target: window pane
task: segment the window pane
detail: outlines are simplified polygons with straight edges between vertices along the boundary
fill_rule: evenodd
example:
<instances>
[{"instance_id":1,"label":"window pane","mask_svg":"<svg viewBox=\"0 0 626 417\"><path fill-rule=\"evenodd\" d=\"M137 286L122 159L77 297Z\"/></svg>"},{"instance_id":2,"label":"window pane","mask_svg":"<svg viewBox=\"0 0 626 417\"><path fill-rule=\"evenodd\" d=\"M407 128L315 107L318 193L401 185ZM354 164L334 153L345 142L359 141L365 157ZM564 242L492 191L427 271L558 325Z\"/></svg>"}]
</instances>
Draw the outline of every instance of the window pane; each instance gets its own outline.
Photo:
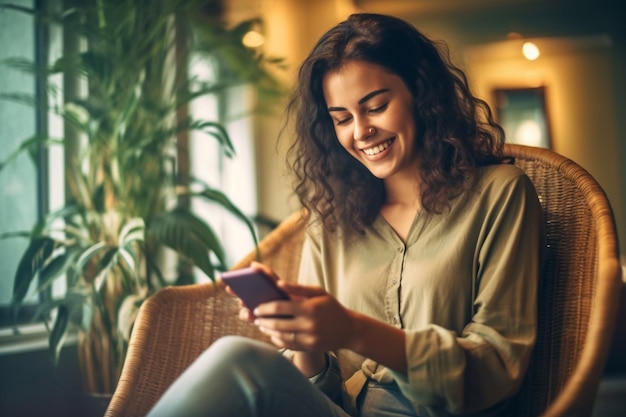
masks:
<instances>
[{"instance_id":1,"label":"window pane","mask_svg":"<svg viewBox=\"0 0 626 417\"><path fill-rule=\"evenodd\" d=\"M252 136L253 128L250 108L255 99L252 87L244 85L230 88L218 94L199 98L191 103L190 112L195 118L223 123L227 130L236 152L232 159L227 157L221 152L217 141L210 135L200 132L192 132L190 142L190 164L191 174L224 193L243 213L251 217L257 213L256 185L253 140ZM254 241L247 226L239 219L214 204L197 200L192 202L192 209L214 229L224 247L228 267L254 249ZM201 81L209 83L216 82L219 75L219 63L197 56L190 69L190 75Z\"/></svg>"},{"instance_id":2,"label":"window pane","mask_svg":"<svg viewBox=\"0 0 626 417\"><path fill-rule=\"evenodd\" d=\"M37 181L35 163L29 157L27 153L23 153L0 171L0 234L31 229L37 217ZM18 57L32 60L35 54L34 41L33 19L26 14L5 10L0 16L0 61L10 58ZM35 111L29 106L0 100L0 161L4 161L12 151L18 148L20 142L36 132ZM6 307L12 297L13 279L18 261L28 242L25 238L0 239L0 307ZM35 83L33 77L1 65L0 70L0 93L23 93L29 95L35 95ZM27 7L33 7L33 2L21 0L12 2Z\"/></svg>"}]
</instances>

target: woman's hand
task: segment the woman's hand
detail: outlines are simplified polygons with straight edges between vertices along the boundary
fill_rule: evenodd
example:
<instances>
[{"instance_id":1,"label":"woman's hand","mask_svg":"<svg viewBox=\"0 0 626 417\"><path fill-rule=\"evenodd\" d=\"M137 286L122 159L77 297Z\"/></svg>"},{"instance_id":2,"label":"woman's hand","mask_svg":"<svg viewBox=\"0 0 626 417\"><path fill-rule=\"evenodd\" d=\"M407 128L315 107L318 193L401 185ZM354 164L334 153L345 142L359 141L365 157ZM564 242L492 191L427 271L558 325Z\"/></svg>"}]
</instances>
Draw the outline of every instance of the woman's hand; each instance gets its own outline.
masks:
<instances>
[{"instance_id":1,"label":"woman's hand","mask_svg":"<svg viewBox=\"0 0 626 417\"><path fill-rule=\"evenodd\" d=\"M252 311L240 302L239 319L256 324L262 332L269 336L271 340L277 347L308 351L326 351L344 347L350 338L351 324L351 313L321 287L292 284L280 280L276 273L264 264L253 262L251 266L262 271L277 282L278 286L290 295L291 301L276 301L264 303ZM235 295L228 286L226 289L229 294ZM289 316L293 318L276 318L276 316Z\"/></svg>"},{"instance_id":2,"label":"woman's hand","mask_svg":"<svg viewBox=\"0 0 626 417\"><path fill-rule=\"evenodd\" d=\"M254 322L271 340L278 347L291 349L293 351L292 362L305 376L310 377L320 372L327 366L325 352L342 347L351 337L349 333L353 328L350 323L350 312L346 309L332 296L320 287L304 286L278 281L278 285L291 296L292 300L267 303L258 306L253 313L256 318ZM284 315L293 317L288 319L276 319L271 316Z\"/></svg>"},{"instance_id":3,"label":"woman's hand","mask_svg":"<svg viewBox=\"0 0 626 417\"><path fill-rule=\"evenodd\" d=\"M240 298L238 298L240 308L239 313L239 318L243 321L253 323L256 318L250 309L245 305L244 301ZM250 266L252 268L263 273L263 274L271 279L276 282L279 280L278 276L268 267L260 263L256 262L252 262ZM237 293L227 284L225 288L226 292L231 296L238 297Z\"/></svg>"},{"instance_id":4,"label":"woman's hand","mask_svg":"<svg viewBox=\"0 0 626 417\"><path fill-rule=\"evenodd\" d=\"M318 305L322 300L321 296L326 296L332 301L332 305L341 307L335 300L322 289L318 287L304 287L296 285L291 285L281 281L275 273L265 265L255 262L251 266L262 271L276 281L278 285L287 291L292 297L292 301L280 301L264 303L253 312L245 306L240 299L240 305L239 318L244 321L257 324L262 332L268 335L273 343L279 348L290 348L293 352L292 360L295 366L300 369L303 374L309 377L318 373L327 365L324 353L326 349L299 343L299 334L303 335L307 340L311 340L310 332L305 333L299 324L311 321L297 316L301 308L301 304L314 297L318 298L315 302L306 304ZM230 295L237 296L227 285L226 290ZM294 317L288 319L275 317L278 315ZM321 328L326 328L332 326L317 326ZM320 311L327 311L327 308L321 308Z\"/></svg>"},{"instance_id":5,"label":"woman's hand","mask_svg":"<svg viewBox=\"0 0 626 417\"><path fill-rule=\"evenodd\" d=\"M264 333L270 337L273 343L279 347L305 351L326 351L348 347L352 337L353 325L353 315L332 296L320 287L312 286L303 286L279 281L278 285L291 296L292 301L281 301L265 303L257 307L253 313L256 318L254 322L260 329ZM288 319L277 319L270 316L285 315L293 317Z\"/></svg>"},{"instance_id":6,"label":"woman's hand","mask_svg":"<svg viewBox=\"0 0 626 417\"><path fill-rule=\"evenodd\" d=\"M253 312L242 306L239 315L241 319L256 324L263 333L269 336L273 344L281 348L288 348L295 352L294 363L305 375L310 376L325 367L324 352L340 349L348 349L370 358L398 372L406 373L405 335L403 330L344 307L335 298L320 287L291 284L280 280L274 272L265 265L254 263L255 267L261 269L277 281L278 286L290 295L291 301L274 301L259 305ZM289 316L292 318L276 318L277 315Z\"/></svg>"}]
</instances>

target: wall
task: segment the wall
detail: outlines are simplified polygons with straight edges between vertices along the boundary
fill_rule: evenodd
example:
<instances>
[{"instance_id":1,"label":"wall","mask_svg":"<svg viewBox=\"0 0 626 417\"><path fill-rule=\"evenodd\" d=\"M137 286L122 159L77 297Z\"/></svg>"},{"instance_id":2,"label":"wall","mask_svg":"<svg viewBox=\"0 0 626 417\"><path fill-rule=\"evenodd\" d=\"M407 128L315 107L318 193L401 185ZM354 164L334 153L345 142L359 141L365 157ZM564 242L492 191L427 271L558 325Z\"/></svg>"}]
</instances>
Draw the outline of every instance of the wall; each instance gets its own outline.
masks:
<instances>
[{"instance_id":1,"label":"wall","mask_svg":"<svg viewBox=\"0 0 626 417\"><path fill-rule=\"evenodd\" d=\"M494 88L546 86L546 105L550 123L552 149L577 162L590 172L605 190L614 209L618 225L626 225L623 205L623 179L620 175L620 155L614 150L619 148L617 128L617 111L612 104L616 100L611 69L611 39L606 36L532 39L544 53L535 61L528 61L521 56L521 41L512 41L467 49L466 67L478 96L492 103Z\"/></svg>"}]
</instances>

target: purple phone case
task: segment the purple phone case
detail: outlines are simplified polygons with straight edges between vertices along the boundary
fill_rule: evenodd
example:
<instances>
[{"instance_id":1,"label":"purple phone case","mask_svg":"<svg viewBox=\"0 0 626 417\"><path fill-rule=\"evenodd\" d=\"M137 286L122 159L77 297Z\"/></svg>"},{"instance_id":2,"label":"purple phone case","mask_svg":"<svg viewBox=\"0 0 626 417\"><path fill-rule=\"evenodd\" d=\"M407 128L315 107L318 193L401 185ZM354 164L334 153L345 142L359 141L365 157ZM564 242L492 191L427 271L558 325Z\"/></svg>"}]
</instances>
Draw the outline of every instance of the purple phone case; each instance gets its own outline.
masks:
<instances>
[{"instance_id":1,"label":"purple phone case","mask_svg":"<svg viewBox=\"0 0 626 417\"><path fill-rule=\"evenodd\" d=\"M223 282L230 287L237 296L242 300L246 307L252 310L262 303L277 300L288 300L291 298L283 290L276 286L275 281L262 272L251 267L236 270L224 272L221 275Z\"/></svg>"}]
</instances>

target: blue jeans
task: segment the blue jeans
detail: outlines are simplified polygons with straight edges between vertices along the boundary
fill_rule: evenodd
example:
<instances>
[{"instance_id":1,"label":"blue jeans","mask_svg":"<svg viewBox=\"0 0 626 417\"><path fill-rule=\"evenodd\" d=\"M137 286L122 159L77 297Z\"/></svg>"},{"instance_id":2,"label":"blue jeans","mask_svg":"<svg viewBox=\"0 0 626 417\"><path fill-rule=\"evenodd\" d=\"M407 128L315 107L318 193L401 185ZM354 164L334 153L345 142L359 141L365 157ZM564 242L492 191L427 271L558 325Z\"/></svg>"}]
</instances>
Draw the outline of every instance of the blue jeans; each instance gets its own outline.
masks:
<instances>
[{"instance_id":1,"label":"blue jeans","mask_svg":"<svg viewBox=\"0 0 626 417\"><path fill-rule=\"evenodd\" d=\"M268 417L351 417L312 384L306 377L274 348L267 344L238 336L227 336L215 342L174 382L149 413L147 417L229 417L233 416ZM360 416L415 416L413 409L397 389L386 390L383 385L369 384L359 397Z\"/></svg>"}]
</instances>

